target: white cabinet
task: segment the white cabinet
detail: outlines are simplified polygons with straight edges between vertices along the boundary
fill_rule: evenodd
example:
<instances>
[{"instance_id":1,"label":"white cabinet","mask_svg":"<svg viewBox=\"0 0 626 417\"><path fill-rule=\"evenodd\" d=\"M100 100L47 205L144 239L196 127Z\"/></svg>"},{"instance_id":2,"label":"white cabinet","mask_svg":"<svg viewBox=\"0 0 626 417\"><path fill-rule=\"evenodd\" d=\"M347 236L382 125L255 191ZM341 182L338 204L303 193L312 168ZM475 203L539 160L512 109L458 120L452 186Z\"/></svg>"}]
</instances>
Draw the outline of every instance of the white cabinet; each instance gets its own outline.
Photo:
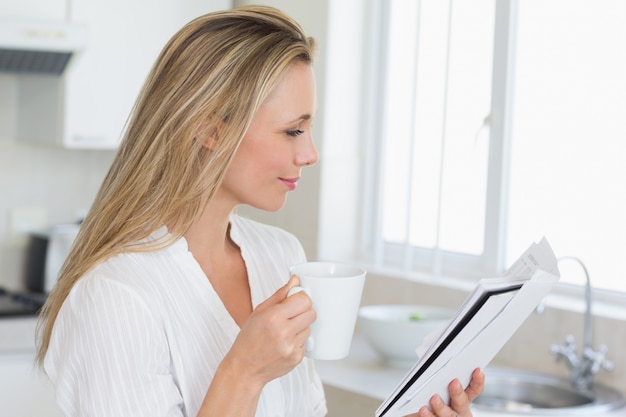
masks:
<instances>
[{"instance_id":1,"label":"white cabinet","mask_svg":"<svg viewBox=\"0 0 626 417\"><path fill-rule=\"evenodd\" d=\"M23 417L61 417L61 413L55 404L54 389L45 376L39 370L35 364L35 333L37 317L8 318L2 317L0 321L0 416Z\"/></svg>"},{"instance_id":2,"label":"white cabinet","mask_svg":"<svg viewBox=\"0 0 626 417\"><path fill-rule=\"evenodd\" d=\"M231 0L72 0L69 16L72 22L85 24L90 32L86 48L75 56L62 77L42 76L19 76L17 136L20 140L43 143L52 143L69 148L112 149L118 146L124 125L146 76L161 49L169 38L189 20L207 12L231 7Z\"/></svg>"}]
</instances>

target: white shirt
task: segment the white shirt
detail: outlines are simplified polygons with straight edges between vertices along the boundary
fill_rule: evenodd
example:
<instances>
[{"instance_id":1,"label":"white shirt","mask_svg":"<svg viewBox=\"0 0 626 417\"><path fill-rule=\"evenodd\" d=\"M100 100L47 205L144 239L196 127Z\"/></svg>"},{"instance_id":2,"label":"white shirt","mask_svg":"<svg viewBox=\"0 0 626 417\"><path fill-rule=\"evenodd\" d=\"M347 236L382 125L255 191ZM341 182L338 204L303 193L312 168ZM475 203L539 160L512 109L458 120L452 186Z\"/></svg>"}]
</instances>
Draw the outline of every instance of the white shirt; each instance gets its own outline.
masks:
<instances>
[{"instance_id":1,"label":"white shirt","mask_svg":"<svg viewBox=\"0 0 626 417\"><path fill-rule=\"evenodd\" d=\"M230 348L240 330L188 249L185 238L162 250L144 253L127 253L111 258L97 266L77 282L60 310L55 323L44 367L55 386L58 405L66 417L153 417L196 416L218 365ZM290 265L305 261L304 251L295 237L282 230L233 215L231 219L231 237L239 246L247 268L253 306L257 306L288 281ZM259 401L256 417L320 417L327 413L322 385L311 360L306 357L293 371L266 384ZM168 233L165 228L156 233Z\"/></svg>"}]
</instances>

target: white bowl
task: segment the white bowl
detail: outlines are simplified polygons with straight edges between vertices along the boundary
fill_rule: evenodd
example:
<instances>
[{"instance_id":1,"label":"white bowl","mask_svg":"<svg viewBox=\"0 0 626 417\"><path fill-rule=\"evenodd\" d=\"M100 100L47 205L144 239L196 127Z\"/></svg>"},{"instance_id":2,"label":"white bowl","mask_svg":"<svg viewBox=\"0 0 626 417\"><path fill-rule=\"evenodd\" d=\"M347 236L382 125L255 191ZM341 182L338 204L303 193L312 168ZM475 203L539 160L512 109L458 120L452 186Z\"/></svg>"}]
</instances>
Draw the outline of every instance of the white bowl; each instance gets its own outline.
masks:
<instances>
[{"instance_id":1,"label":"white bowl","mask_svg":"<svg viewBox=\"0 0 626 417\"><path fill-rule=\"evenodd\" d=\"M442 331L453 316L454 311L449 309L423 305L395 305L389 304L364 306L359 309L358 320L358 326L361 333L369 343L380 355L386 364L395 367L407 368L411 366L417 361L418 357L416 350L422 343L425 337L436 332Z\"/></svg>"}]
</instances>

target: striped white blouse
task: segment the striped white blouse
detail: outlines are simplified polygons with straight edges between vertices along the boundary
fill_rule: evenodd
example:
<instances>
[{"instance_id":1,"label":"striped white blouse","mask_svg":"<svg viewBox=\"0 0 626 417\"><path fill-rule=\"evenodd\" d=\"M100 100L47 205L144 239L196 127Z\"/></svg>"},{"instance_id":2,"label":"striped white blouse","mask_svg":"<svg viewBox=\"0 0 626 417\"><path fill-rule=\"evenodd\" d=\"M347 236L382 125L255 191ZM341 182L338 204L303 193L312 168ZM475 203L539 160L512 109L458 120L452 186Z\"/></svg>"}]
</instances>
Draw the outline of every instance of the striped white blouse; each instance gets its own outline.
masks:
<instances>
[{"instance_id":1,"label":"striped white blouse","mask_svg":"<svg viewBox=\"0 0 626 417\"><path fill-rule=\"evenodd\" d=\"M169 248L155 252L121 254L102 263L77 282L61 309L55 324L49 349L44 364L45 370L55 385L57 402L66 417L153 417L196 416L218 365L230 348L240 330L190 252L185 240L181 239ZM305 260L304 251L295 237L282 230L233 215L231 219L231 237L239 246L247 267L253 306L259 305L289 279L288 266ZM320 417L327 413L322 385L311 360L306 357L292 372L267 384L260 398L256 417ZM165 228L156 233L168 233Z\"/></svg>"}]
</instances>

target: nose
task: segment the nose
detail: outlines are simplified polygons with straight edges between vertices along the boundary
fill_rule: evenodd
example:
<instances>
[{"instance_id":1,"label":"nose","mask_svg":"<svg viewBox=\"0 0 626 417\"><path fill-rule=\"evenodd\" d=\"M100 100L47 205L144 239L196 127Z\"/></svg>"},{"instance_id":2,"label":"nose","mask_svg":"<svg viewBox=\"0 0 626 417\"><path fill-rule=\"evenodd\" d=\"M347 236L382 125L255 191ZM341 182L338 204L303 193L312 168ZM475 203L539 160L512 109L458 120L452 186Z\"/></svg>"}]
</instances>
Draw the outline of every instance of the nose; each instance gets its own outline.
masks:
<instances>
[{"instance_id":1,"label":"nose","mask_svg":"<svg viewBox=\"0 0 626 417\"><path fill-rule=\"evenodd\" d=\"M315 164L319 158L319 154L315 146L311 136L307 140L303 141L302 148L298 152L296 156L296 164L300 166L307 166Z\"/></svg>"}]
</instances>

